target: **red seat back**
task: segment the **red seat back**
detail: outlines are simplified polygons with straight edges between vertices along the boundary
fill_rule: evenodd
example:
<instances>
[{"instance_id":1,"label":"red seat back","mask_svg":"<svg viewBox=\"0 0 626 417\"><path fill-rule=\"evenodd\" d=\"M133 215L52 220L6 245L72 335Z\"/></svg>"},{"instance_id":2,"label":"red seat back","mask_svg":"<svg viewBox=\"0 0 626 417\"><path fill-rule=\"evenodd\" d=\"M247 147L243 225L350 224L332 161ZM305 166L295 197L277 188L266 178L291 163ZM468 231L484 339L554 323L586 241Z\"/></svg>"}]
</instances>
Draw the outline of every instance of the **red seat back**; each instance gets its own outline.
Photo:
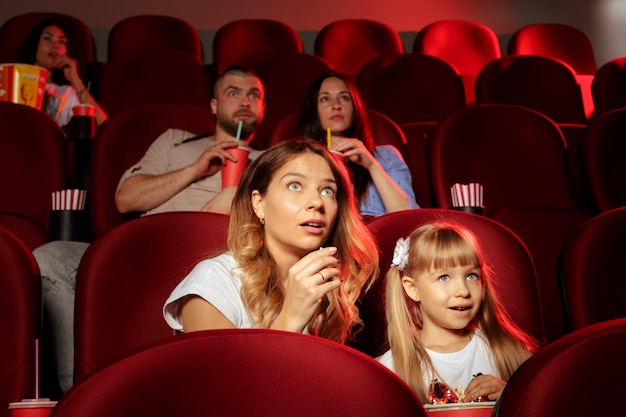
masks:
<instances>
[{"instance_id":1,"label":"red seat back","mask_svg":"<svg viewBox=\"0 0 626 417\"><path fill-rule=\"evenodd\" d=\"M538 417L561 416L575 417L598 416L606 417L626 414L626 404L618 399L600 395L596 401L572 400L572 385L582 392L598 394L598 383L603 387L611 387L611 392L623 392L626 388L626 381L619 369L624 369L623 348L626 343L626 318L593 325L570 334L550 344L525 362L509 380L494 409L492 417L514 417L533 416Z\"/></svg>"},{"instance_id":2,"label":"red seat back","mask_svg":"<svg viewBox=\"0 0 626 417\"><path fill-rule=\"evenodd\" d=\"M74 379L79 382L91 371L100 368L133 351L156 340L173 336L173 331L166 323L162 314L163 304L173 289L199 261L225 249L229 216L221 214L204 212L171 212L151 215L130 221L100 237L91 244L81 260L77 277L75 311L75 356Z\"/></svg>"},{"instance_id":3,"label":"red seat back","mask_svg":"<svg viewBox=\"0 0 626 417\"><path fill-rule=\"evenodd\" d=\"M323 27L316 35L314 49L314 53L328 62L340 73L354 81L363 65L374 58L382 55L404 53L403 44L398 32L390 26L382 22L365 19L344 19L332 22Z\"/></svg>"},{"instance_id":4,"label":"red seat back","mask_svg":"<svg viewBox=\"0 0 626 417\"><path fill-rule=\"evenodd\" d=\"M89 202L91 231L94 238L138 215L138 213L123 215L117 209L115 203L115 194L120 178L125 171L140 160L156 138L170 128L180 129L195 134L213 133L215 129L215 117L211 110L187 105L171 105L163 104L132 109L110 117L97 131L93 143L91 167Z\"/></svg>"},{"instance_id":5,"label":"red seat back","mask_svg":"<svg viewBox=\"0 0 626 417\"><path fill-rule=\"evenodd\" d=\"M535 110L547 116L557 123L568 123L587 124L587 118L583 102L581 89L576 74L572 68L562 61L543 56L511 55L493 61L486 65L480 72L476 81L476 104L506 104L522 106Z\"/></svg>"},{"instance_id":6,"label":"red seat back","mask_svg":"<svg viewBox=\"0 0 626 417\"><path fill-rule=\"evenodd\" d=\"M219 76L229 65L242 65L249 59L257 55L264 55L287 52L303 52L303 46L299 34L290 26L280 21L269 19L240 19L225 24L218 29L213 39L213 62Z\"/></svg>"},{"instance_id":7,"label":"red seat back","mask_svg":"<svg viewBox=\"0 0 626 417\"><path fill-rule=\"evenodd\" d=\"M184 20L170 15L158 15L142 14L128 17L116 22L109 32L107 46L108 61L133 54L140 54L152 49L172 49L186 53L201 61L203 59L201 42L198 32L191 24Z\"/></svg>"},{"instance_id":8,"label":"red seat back","mask_svg":"<svg viewBox=\"0 0 626 417\"><path fill-rule=\"evenodd\" d=\"M507 312L520 328L539 340L544 340L544 334L535 273L533 262L526 248L516 235L496 222L484 217L459 211L435 209L417 209L389 213L372 220L366 224L376 239L380 252L381 275L372 288L361 300L360 311L365 326L353 343L354 347L373 356L381 355L386 349L386 326L384 308L385 275L391 262L396 241L401 237L405 238L415 229L425 223L444 220L457 222L469 228L477 237L484 251L486 263L492 268L494 286Z\"/></svg>"},{"instance_id":9,"label":"red seat back","mask_svg":"<svg viewBox=\"0 0 626 417\"><path fill-rule=\"evenodd\" d=\"M30 250L14 235L7 230L0 227L0 295L0 313L6 319L0 320L0 332L3 336L0 341L0 401L3 405L0 409L0 416L9 417L8 403L13 402L18 402L26 398L35 398L35 340L40 338L41 314L41 280L36 262Z\"/></svg>"},{"instance_id":10,"label":"red seat back","mask_svg":"<svg viewBox=\"0 0 626 417\"><path fill-rule=\"evenodd\" d=\"M213 83L208 70L203 62L188 54L180 51L164 49L147 51L139 55L125 56L119 59L109 61L104 65L100 79L99 103L107 113L111 116L128 109L156 104L184 104L210 109L210 101L213 95Z\"/></svg>"},{"instance_id":11,"label":"red seat back","mask_svg":"<svg viewBox=\"0 0 626 417\"><path fill-rule=\"evenodd\" d=\"M313 417L322 415L330 417L365 416L426 417L426 413L415 395L401 379L376 361L340 344L313 336L265 329L226 329L192 332L156 342L99 371L66 393L53 411L52 417L88 416L92 417L199 416ZM314 392L316 398L302 402Z\"/></svg>"},{"instance_id":12,"label":"red seat back","mask_svg":"<svg viewBox=\"0 0 626 417\"><path fill-rule=\"evenodd\" d=\"M596 71L594 53L591 43L586 34L577 28L569 25L553 23L535 23L523 27L514 33L508 43L508 53L520 55L538 55L553 58L564 62L573 68L577 74L593 75Z\"/></svg>"},{"instance_id":13,"label":"red seat back","mask_svg":"<svg viewBox=\"0 0 626 417\"><path fill-rule=\"evenodd\" d=\"M49 224L52 192L65 189L67 180L67 142L62 130L55 121L42 111L25 105L6 102L0 102L0 171L0 212L20 214L34 219L47 229Z\"/></svg>"},{"instance_id":14,"label":"red seat back","mask_svg":"<svg viewBox=\"0 0 626 417\"><path fill-rule=\"evenodd\" d=\"M622 267L622 248L626 247L626 206L605 212L588 221L576 230L563 249L561 264L561 283L568 316L568 324L575 330L603 321L619 318L626 318L626 282L620 278Z\"/></svg>"}]
</instances>

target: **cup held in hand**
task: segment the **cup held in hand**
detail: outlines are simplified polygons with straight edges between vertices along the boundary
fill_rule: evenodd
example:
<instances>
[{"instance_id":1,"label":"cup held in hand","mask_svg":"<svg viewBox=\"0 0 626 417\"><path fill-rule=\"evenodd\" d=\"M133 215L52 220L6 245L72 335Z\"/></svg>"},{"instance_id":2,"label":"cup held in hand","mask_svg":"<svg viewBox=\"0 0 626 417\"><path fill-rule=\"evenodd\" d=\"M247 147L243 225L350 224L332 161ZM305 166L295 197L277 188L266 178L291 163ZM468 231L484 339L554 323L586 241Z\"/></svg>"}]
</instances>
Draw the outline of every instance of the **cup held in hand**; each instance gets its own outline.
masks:
<instances>
[{"instance_id":1,"label":"cup held in hand","mask_svg":"<svg viewBox=\"0 0 626 417\"><path fill-rule=\"evenodd\" d=\"M230 186L237 186L241 179L246 168L248 159L249 152L247 149L240 147L224 149L237 158L237 163L227 159L225 164L222 168L222 188Z\"/></svg>"}]
</instances>

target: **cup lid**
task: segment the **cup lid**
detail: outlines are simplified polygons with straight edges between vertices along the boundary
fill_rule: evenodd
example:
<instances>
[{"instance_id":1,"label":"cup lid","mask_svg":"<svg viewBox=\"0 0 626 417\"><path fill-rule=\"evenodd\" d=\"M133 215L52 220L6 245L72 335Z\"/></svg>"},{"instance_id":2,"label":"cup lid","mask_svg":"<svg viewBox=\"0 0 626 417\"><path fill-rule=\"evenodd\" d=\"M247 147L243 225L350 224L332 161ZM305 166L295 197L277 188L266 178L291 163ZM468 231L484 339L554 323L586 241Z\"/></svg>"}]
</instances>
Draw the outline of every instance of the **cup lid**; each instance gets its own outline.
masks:
<instances>
[{"instance_id":1,"label":"cup lid","mask_svg":"<svg viewBox=\"0 0 626 417\"><path fill-rule=\"evenodd\" d=\"M52 401L48 398L40 398L38 399L23 399L22 401L9 403L8 409L25 408L54 407L57 403L57 401Z\"/></svg>"}]
</instances>

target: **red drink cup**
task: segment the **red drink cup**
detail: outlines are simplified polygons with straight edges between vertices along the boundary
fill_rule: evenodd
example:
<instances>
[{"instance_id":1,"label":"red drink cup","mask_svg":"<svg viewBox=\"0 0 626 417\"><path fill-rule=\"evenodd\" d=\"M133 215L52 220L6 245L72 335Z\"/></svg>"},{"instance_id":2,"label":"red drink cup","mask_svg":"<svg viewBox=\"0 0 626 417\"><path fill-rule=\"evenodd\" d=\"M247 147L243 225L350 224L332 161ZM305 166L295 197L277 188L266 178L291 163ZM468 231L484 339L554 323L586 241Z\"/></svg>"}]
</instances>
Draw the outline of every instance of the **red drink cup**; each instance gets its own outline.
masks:
<instances>
[{"instance_id":1,"label":"red drink cup","mask_svg":"<svg viewBox=\"0 0 626 417\"><path fill-rule=\"evenodd\" d=\"M72 106L72 110L73 116L85 116L94 117L95 115L95 108L93 105L89 104L80 104L73 107Z\"/></svg>"},{"instance_id":2,"label":"red drink cup","mask_svg":"<svg viewBox=\"0 0 626 417\"><path fill-rule=\"evenodd\" d=\"M224 149L237 158L237 163L227 159L225 164L222 168L222 188L230 186L237 186L242 177L247 165L249 151L244 148L239 147L235 148Z\"/></svg>"},{"instance_id":3,"label":"red drink cup","mask_svg":"<svg viewBox=\"0 0 626 417\"><path fill-rule=\"evenodd\" d=\"M41 398L39 399L24 399L19 402L14 402L9 404L10 417L48 417L54 407L58 403L55 401L51 401L47 398Z\"/></svg>"}]
</instances>

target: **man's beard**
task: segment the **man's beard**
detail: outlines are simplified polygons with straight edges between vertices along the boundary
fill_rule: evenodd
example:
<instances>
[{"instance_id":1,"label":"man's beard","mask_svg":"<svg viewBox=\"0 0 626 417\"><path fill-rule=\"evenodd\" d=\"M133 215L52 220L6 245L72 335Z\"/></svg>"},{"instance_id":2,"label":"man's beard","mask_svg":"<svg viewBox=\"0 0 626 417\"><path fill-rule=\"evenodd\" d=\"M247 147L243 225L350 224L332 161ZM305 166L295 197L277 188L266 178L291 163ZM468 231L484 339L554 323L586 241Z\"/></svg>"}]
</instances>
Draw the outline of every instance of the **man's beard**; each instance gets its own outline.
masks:
<instances>
[{"instance_id":1,"label":"man's beard","mask_svg":"<svg viewBox=\"0 0 626 417\"><path fill-rule=\"evenodd\" d=\"M232 137L236 137L238 129L239 123L220 115L216 115L216 124ZM258 124L258 119L254 119L249 122L243 121L241 130L240 139L246 139L255 132Z\"/></svg>"}]
</instances>

